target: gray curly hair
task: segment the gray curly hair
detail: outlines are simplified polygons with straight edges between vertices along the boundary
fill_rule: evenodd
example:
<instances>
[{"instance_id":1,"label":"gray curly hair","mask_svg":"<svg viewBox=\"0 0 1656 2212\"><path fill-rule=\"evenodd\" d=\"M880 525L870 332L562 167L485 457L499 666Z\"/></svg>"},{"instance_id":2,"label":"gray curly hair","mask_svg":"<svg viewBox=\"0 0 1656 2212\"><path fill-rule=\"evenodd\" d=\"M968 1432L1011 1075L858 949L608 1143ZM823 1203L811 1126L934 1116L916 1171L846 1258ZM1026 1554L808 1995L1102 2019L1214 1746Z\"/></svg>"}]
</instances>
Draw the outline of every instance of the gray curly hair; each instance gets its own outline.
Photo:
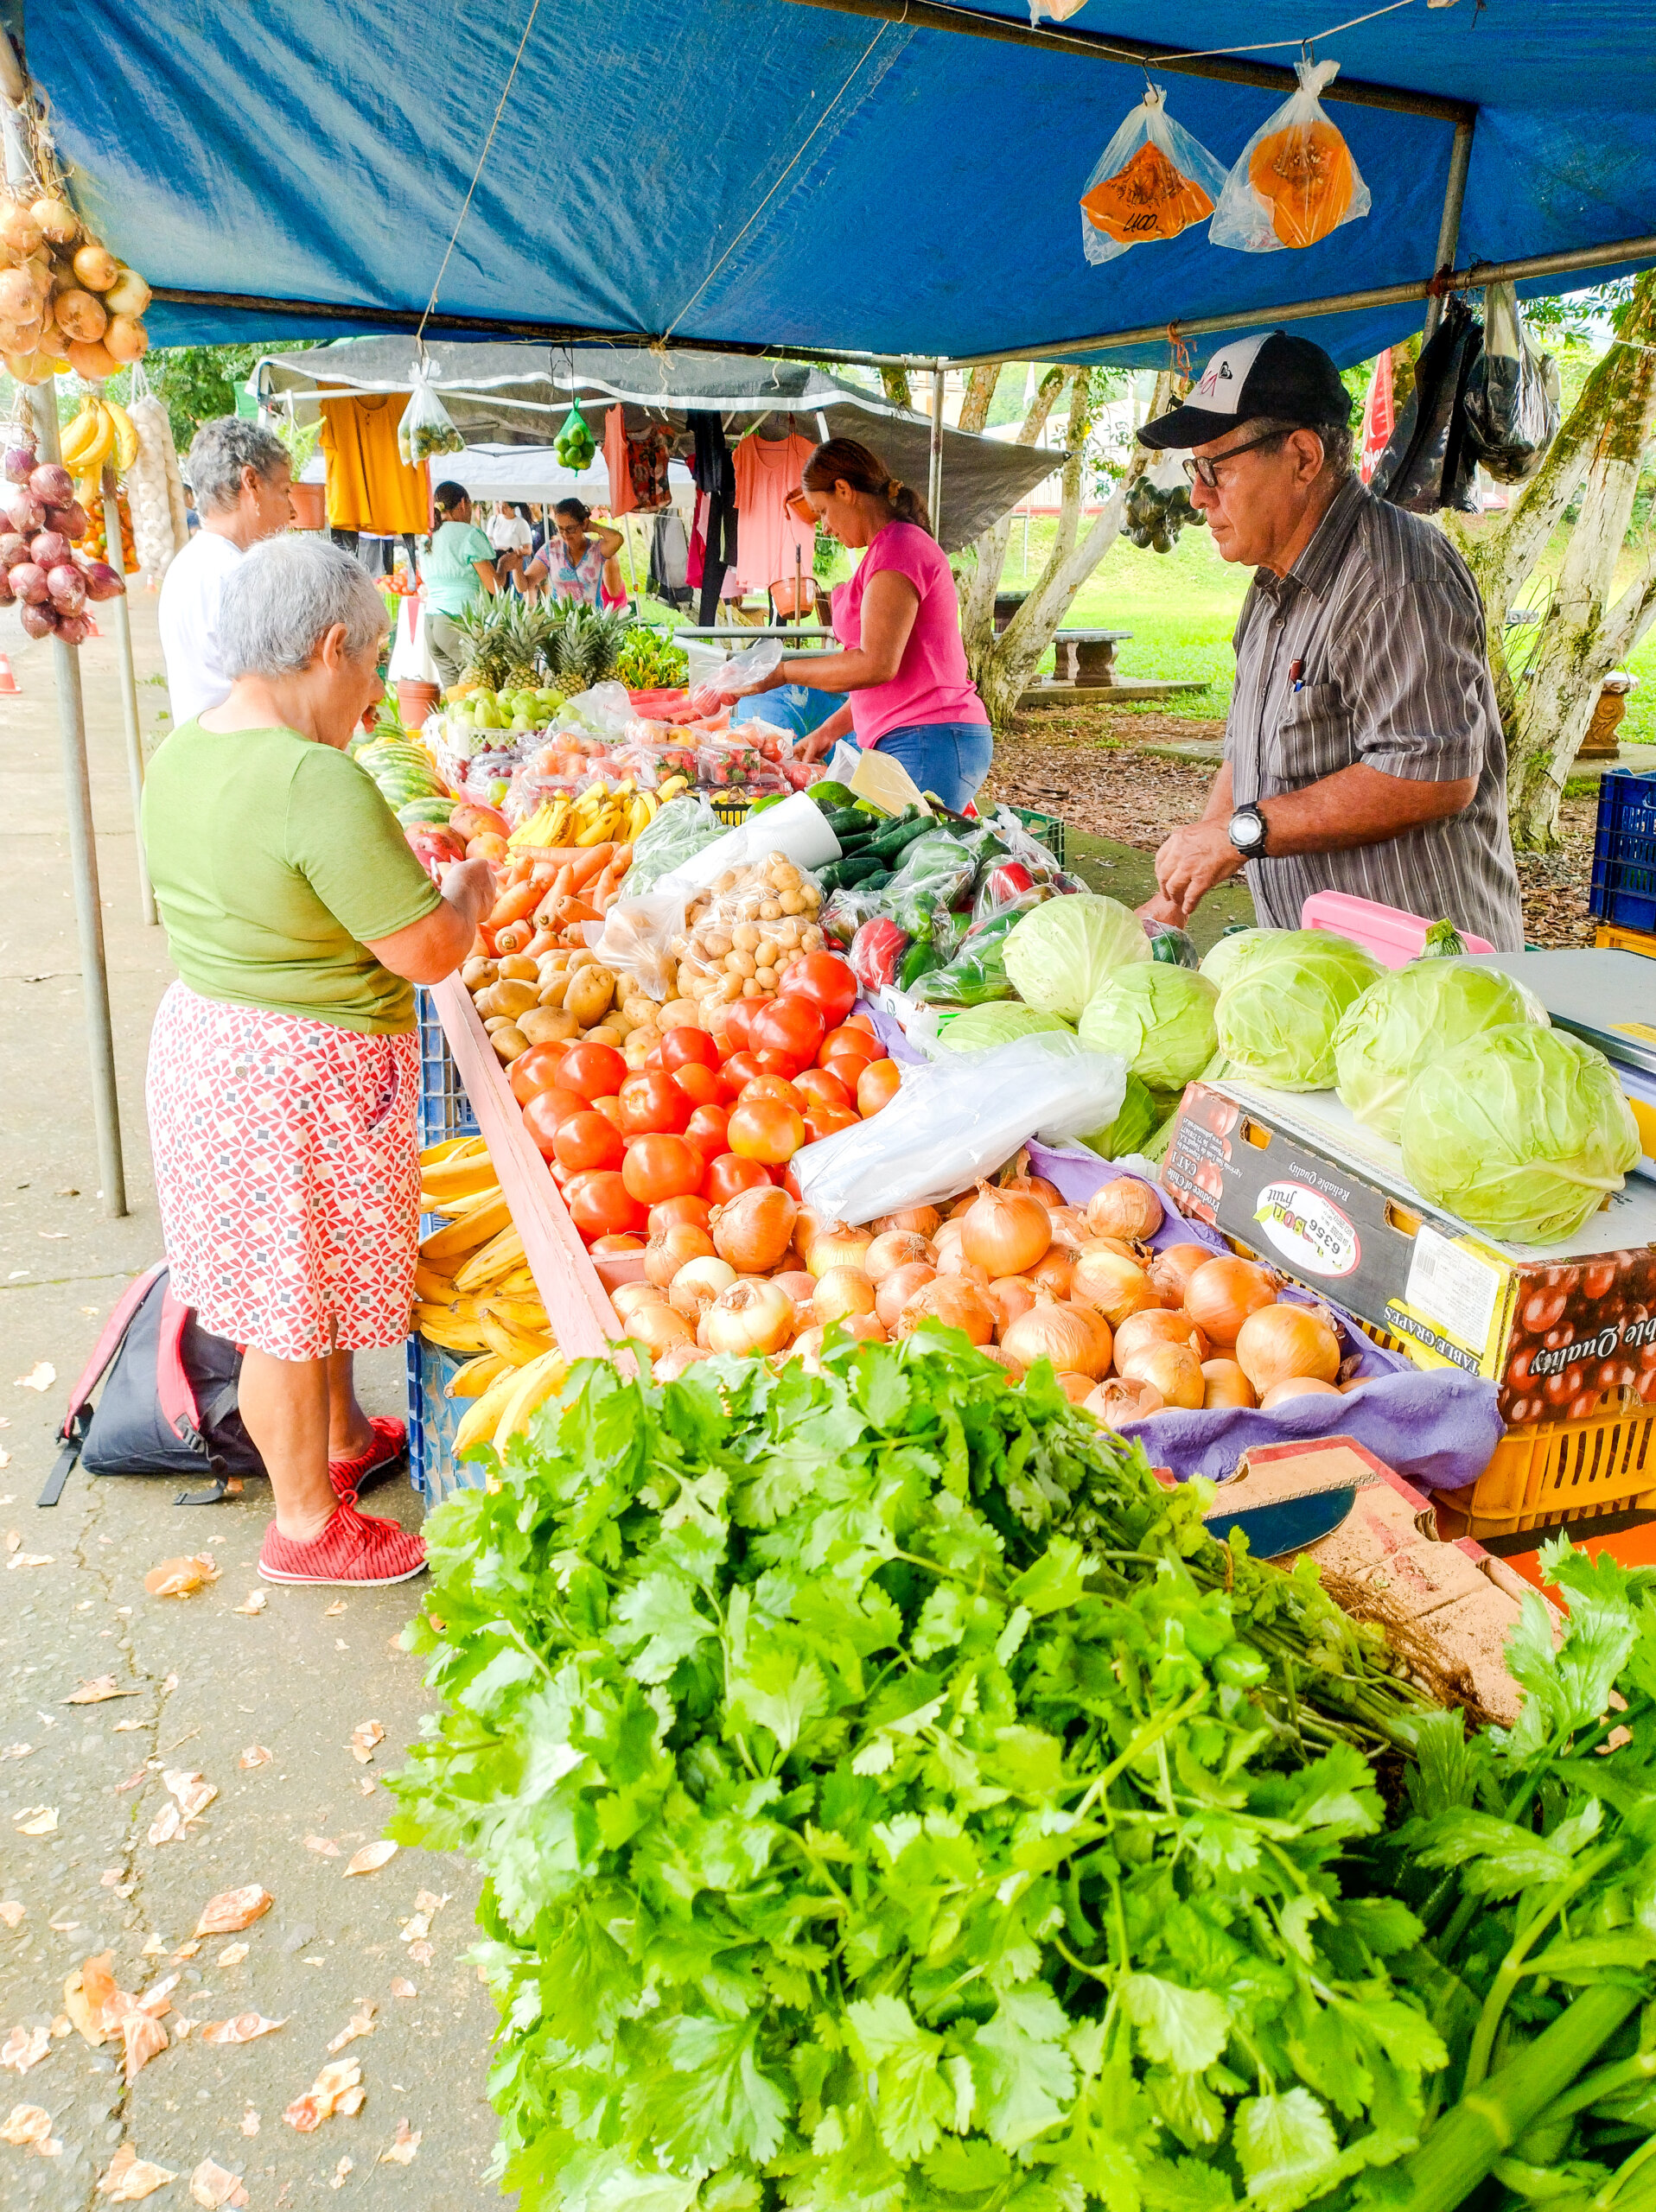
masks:
<instances>
[{"instance_id":1,"label":"gray curly hair","mask_svg":"<svg viewBox=\"0 0 1656 2212\"><path fill-rule=\"evenodd\" d=\"M359 561L317 534L284 533L256 544L236 567L223 587L216 631L221 669L232 679L249 674L274 677L299 672L310 664L322 639L335 626L344 626L347 652L357 658L377 645L389 626L385 603L372 577Z\"/></svg>"},{"instance_id":2,"label":"gray curly hair","mask_svg":"<svg viewBox=\"0 0 1656 2212\"><path fill-rule=\"evenodd\" d=\"M290 466L287 450L279 437L254 422L233 416L216 419L199 426L182 472L193 491L198 512L204 514L221 512L236 505L243 486L243 469L250 466L260 478L270 481L278 468Z\"/></svg>"}]
</instances>

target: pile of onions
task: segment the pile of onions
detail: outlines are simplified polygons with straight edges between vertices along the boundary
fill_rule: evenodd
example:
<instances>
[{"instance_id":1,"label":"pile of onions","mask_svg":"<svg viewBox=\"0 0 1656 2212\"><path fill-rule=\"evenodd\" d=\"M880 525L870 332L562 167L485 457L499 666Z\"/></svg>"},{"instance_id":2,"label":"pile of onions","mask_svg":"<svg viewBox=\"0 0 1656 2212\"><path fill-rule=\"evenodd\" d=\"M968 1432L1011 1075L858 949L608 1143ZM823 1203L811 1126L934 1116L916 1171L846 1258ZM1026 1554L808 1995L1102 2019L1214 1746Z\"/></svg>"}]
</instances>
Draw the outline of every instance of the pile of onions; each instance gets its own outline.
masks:
<instances>
[{"instance_id":1,"label":"pile of onions","mask_svg":"<svg viewBox=\"0 0 1656 2212\"><path fill-rule=\"evenodd\" d=\"M946 1326L959 1328L974 1345L988 1344L994 1332L994 1316L985 1296L978 1287L955 1276L939 1275L920 1288L901 1308L892 1333L906 1338L927 1321L934 1320Z\"/></svg>"},{"instance_id":2,"label":"pile of onions","mask_svg":"<svg viewBox=\"0 0 1656 2212\"><path fill-rule=\"evenodd\" d=\"M934 1268L918 1262L901 1267L882 1278L876 1287L875 1311L882 1325L892 1330L907 1303L927 1285L938 1279Z\"/></svg>"},{"instance_id":3,"label":"pile of onions","mask_svg":"<svg viewBox=\"0 0 1656 2212\"><path fill-rule=\"evenodd\" d=\"M789 1249L799 1208L796 1201L785 1191L772 1184L743 1190L725 1205L715 1209L710 1218L711 1238L717 1253L743 1275L764 1274L778 1266Z\"/></svg>"},{"instance_id":4,"label":"pile of onions","mask_svg":"<svg viewBox=\"0 0 1656 2212\"><path fill-rule=\"evenodd\" d=\"M914 1230L893 1230L881 1232L867 1248L862 1265L871 1280L878 1285L887 1275L904 1267L918 1264L932 1265L935 1249L928 1238Z\"/></svg>"},{"instance_id":5,"label":"pile of onions","mask_svg":"<svg viewBox=\"0 0 1656 2212\"><path fill-rule=\"evenodd\" d=\"M672 1279L668 1294L671 1306L693 1325L697 1325L709 1306L738 1279L736 1271L728 1262L712 1255L689 1258Z\"/></svg>"},{"instance_id":6,"label":"pile of onions","mask_svg":"<svg viewBox=\"0 0 1656 2212\"><path fill-rule=\"evenodd\" d=\"M1268 1394L1279 1383L1308 1377L1332 1387L1337 1379L1341 1360L1338 1338L1327 1319L1316 1309L1289 1304L1276 1304L1252 1313L1242 1325L1235 1343L1235 1359L1263 1403L1268 1402Z\"/></svg>"},{"instance_id":7,"label":"pile of onions","mask_svg":"<svg viewBox=\"0 0 1656 2212\"><path fill-rule=\"evenodd\" d=\"M710 1350L715 1353L761 1357L780 1350L794 1335L794 1307L786 1292L774 1281L743 1277L729 1285L708 1307L701 1324Z\"/></svg>"},{"instance_id":8,"label":"pile of onions","mask_svg":"<svg viewBox=\"0 0 1656 2212\"><path fill-rule=\"evenodd\" d=\"M836 1266L818 1275L812 1305L818 1322L825 1325L835 1321L874 1314L876 1304L876 1287L870 1277L862 1269L849 1266Z\"/></svg>"},{"instance_id":9,"label":"pile of onions","mask_svg":"<svg viewBox=\"0 0 1656 2212\"><path fill-rule=\"evenodd\" d=\"M869 1228L852 1228L838 1222L819 1229L804 1255L808 1270L818 1279L835 1269L848 1268L865 1272L865 1262L875 1240Z\"/></svg>"},{"instance_id":10,"label":"pile of onions","mask_svg":"<svg viewBox=\"0 0 1656 2212\"><path fill-rule=\"evenodd\" d=\"M980 1184L977 1198L961 1218L960 1245L965 1259L985 1270L987 1280L1025 1273L1043 1258L1053 1239L1048 1205L1029 1191L1012 1191Z\"/></svg>"},{"instance_id":11,"label":"pile of onions","mask_svg":"<svg viewBox=\"0 0 1656 2212\"><path fill-rule=\"evenodd\" d=\"M1099 1339L1077 1309L1060 1303L1048 1291L1038 1291L1031 1306L1001 1331L1002 1349L1015 1365L1025 1370L1044 1357L1060 1376L1069 1373L1081 1374L1096 1382L1107 1362L1099 1360Z\"/></svg>"}]
</instances>

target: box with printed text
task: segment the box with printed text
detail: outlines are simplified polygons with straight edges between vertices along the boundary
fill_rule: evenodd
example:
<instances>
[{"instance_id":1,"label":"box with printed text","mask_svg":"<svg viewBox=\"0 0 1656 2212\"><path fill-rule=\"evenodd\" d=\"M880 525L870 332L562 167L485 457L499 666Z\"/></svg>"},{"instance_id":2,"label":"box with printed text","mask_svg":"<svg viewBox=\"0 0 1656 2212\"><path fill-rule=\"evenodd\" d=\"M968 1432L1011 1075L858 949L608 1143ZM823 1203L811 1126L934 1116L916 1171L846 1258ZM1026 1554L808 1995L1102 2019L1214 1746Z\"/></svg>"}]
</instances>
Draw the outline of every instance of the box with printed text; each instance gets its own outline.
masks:
<instances>
[{"instance_id":1,"label":"box with printed text","mask_svg":"<svg viewBox=\"0 0 1656 2212\"><path fill-rule=\"evenodd\" d=\"M1428 1204L1405 1180L1398 1148L1361 1127L1330 1092L1286 1094L1229 1082L1187 1087L1163 1163L1163 1179L1181 1207L1398 1340L1423 1367L1454 1365L1497 1382L1502 1418L1509 1424L1584 1418L1607 1408L1656 1406L1656 1186L1636 1176L1570 1240L1543 1249L1500 1242Z\"/></svg>"}]
</instances>

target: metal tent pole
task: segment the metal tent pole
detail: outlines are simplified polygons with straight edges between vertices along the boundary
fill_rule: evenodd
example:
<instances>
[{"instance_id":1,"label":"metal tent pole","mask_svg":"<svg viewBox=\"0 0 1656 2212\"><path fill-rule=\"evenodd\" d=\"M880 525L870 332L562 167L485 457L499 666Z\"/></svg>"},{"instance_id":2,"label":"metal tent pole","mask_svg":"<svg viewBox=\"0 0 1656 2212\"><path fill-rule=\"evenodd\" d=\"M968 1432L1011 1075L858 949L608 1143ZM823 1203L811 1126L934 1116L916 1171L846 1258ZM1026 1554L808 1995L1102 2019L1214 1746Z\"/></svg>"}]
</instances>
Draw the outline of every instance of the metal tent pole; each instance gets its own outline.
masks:
<instances>
[{"instance_id":1,"label":"metal tent pole","mask_svg":"<svg viewBox=\"0 0 1656 2212\"><path fill-rule=\"evenodd\" d=\"M941 524L943 405L946 372L941 359L933 362L933 402L928 474L927 505L933 533L940 535Z\"/></svg>"},{"instance_id":2,"label":"metal tent pole","mask_svg":"<svg viewBox=\"0 0 1656 2212\"><path fill-rule=\"evenodd\" d=\"M1474 124L1469 118L1456 124L1453 137L1434 268L1435 272L1449 273L1454 270L1468 172ZM1443 314L1443 297L1435 295L1428 300L1424 324L1423 342L1430 339Z\"/></svg>"},{"instance_id":3,"label":"metal tent pole","mask_svg":"<svg viewBox=\"0 0 1656 2212\"><path fill-rule=\"evenodd\" d=\"M54 638L53 648L67 812L102 1197L106 1214L119 1218L127 1212L108 987L78 650ZM40 449L47 460L61 463L55 377L48 378L29 392Z\"/></svg>"},{"instance_id":4,"label":"metal tent pole","mask_svg":"<svg viewBox=\"0 0 1656 2212\"><path fill-rule=\"evenodd\" d=\"M131 795L137 873L142 917L146 925L156 926L157 916L143 840L141 817L144 767L128 599L124 592L110 603L112 607L118 651L124 721ZM119 524L118 497L113 467L106 464L102 473L101 487L107 552L117 572L124 575L123 543Z\"/></svg>"}]
</instances>

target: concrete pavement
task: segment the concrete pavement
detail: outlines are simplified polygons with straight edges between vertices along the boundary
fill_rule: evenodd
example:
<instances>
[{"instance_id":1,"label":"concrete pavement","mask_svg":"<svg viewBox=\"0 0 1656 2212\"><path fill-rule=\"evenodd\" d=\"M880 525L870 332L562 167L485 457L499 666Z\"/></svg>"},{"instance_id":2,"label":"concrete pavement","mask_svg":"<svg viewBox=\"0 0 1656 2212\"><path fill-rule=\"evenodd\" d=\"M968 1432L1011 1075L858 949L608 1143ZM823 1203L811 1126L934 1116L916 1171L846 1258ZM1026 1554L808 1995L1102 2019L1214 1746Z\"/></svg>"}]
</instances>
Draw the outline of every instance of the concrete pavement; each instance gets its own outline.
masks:
<instances>
[{"instance_id":1,"label":"concrete pavement","mask_svg":"<svg viewBox=\"0 0 1656 2212\"><path fill-rule=\"evenodd\" d=\"M0 2128L16 2105L43 2108L58 2156L0 2140L0 2205L97 2209L96 2185L126 2147L176 2176L152 2202L184 2207L203 2160L237 2175L255 2212L317 2202L379 2204L424 2212L499 2201L483 2176L495 2134L484 2087L494 2006L467 1964L477 1883L462 1860L403 1850L374 1873L347 1878L351 1854L378 1835L394 1803L379 1779L398 1764L428 1704L417 1662L393 1647L421 1586L362 1594L261 1586L253 1567L269 1506L264 1485L211 1509L176 1508L172 1482L73 1478L57 1510L35 1510L66 1397L124 1281L162 1254L143 1115L143 1063L153 1009L170 975L162 933L140 923L112 632L81 648L131 1214L107 1219L99 1193L49 649L24 646L10 612L0 632L23 695L0 700L0 807L9 825L10 883L0 913L0 1012L7 1079L0 1107ZM118 2058L67 2027L63 1984L86 1958L110 1950L118 1986L137 1994L176 1974L164 2024L175 2037L125 2087ZM360 2063L366 2103L303 2134L281 2118L330 2060L329 2043L372 2005L372 2024L335 2055ZM152 745L167 729L152 598L132 595L143 724ZM275 1905L243 1934L194 1941L208 1897L250 1883L271 1891ZM147 1596L143 1576L167 1557L206 1551L220 1579L188 1599ZM177 1799L163 1777L193 1773L218 1792L179 1840L148 1840ZM402 1410L401 1355L363 1361L369 1408ZM204 2045L201 2028L251 2012L284 2024L245 2045ZM366 1502L415 1526L421 1506L401 1477ZM119 1696L66 1706L80 1684L109 1675ZM366 1764L352 1751L353 1732L373 1721L385 1732ZM404 2123L422 2138L411 2160L382 2159ZM47 2054L19 2073L11 2052L29 2053L34 2028L46 2030Z\"/></svg>"}]
</instances>

